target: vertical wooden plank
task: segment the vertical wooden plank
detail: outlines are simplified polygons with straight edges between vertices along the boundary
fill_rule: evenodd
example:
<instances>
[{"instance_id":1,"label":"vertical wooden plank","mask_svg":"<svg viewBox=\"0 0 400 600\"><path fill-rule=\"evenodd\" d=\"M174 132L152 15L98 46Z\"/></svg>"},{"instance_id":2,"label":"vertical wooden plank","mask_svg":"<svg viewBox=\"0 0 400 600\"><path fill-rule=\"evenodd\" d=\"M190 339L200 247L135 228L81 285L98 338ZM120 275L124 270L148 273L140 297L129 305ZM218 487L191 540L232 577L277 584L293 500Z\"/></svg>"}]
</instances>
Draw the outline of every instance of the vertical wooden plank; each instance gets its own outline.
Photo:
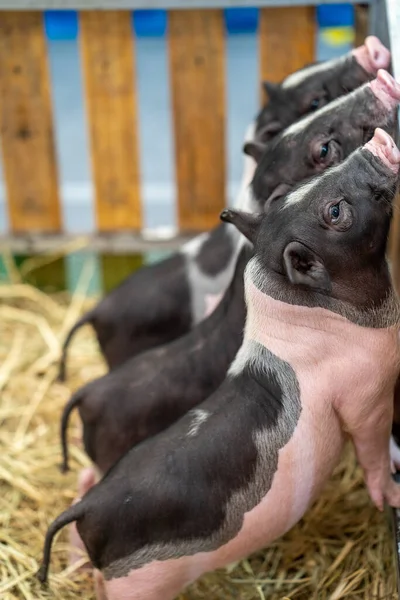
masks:
<instances>
[{"instance_id":1,"label":"vertical wooden plank","mask_svg":"<svg viewBox=\"0 0 400 600\"><path fill-rule=\"evenodd\" d=\"M133 31L130 11L84 11L80 13L81 47L86 95L87 114L91 144L91 157L95 186L96 220L98 229L103 232L118 230L140 229L142 222L139 181L138 153L137 114L135 88L135 69Z\"/></svg>"},{"instance_id":2,"label":"vertical wooden plank","mask_svg":"<svg viewBox=\"0 0 400 600\"><path fill-rule=\"evenodd\" d=\"M294 7L264 8L260 10L259 42L260 60L260 70L261 80L267 80L273 82L279 82L290 74L315 60L316 28L316 20L315 7L307 6L292 6Z\"/></svg>"},{"instance_id":3,"label":"vertical wooden plank","mask_svg":"<svg viewBox=\"0 0 400 600\"><path fill-rule=\"evenodd\" d=\"M394 284L399 294L400 294L400 192L398 192L395 202L389 240L389 255L391 263L391 267Z\"/></svg>"},{"instance_id":4,"label":"vertical wooden plank","mask_svg":"<svg viewBox=\"0 0 400 600\"><path fill-rule=\"evenodd\" d=\"M368 35L369 29L369 6L365 4L354 5L355 31L355 38L354 42L355 48L363 44L365 39Z\"/></svg>"},{"instance_id":5,"label":"vertical wooden plank","mask_svg":"<svg viewBox=\"0 0 400 600\"><path fill-rule=\"evenodd\" d=\"M55 232L61 229L61 214L58 190L58 182L55 152L49 72L45 36L41 12L2 12L0 14L0 113L1 145L7 192L9 216L12 230L16 232L40 231L45 232Z\"/></svg>"},{"instance_id":6,"label":"vertical wooden plank","mask_svg":"<svg viewBox=\"0 0 400 600\"><path fill-rule=\"evenodd\" d=\"M217 224L219 213L225 205L225 36L222 10L174 10L169 13L169 50L175 141L176 178L178 189L178 220L180 228L185 231L208 229Z\"/></svg>"}]
</instances>

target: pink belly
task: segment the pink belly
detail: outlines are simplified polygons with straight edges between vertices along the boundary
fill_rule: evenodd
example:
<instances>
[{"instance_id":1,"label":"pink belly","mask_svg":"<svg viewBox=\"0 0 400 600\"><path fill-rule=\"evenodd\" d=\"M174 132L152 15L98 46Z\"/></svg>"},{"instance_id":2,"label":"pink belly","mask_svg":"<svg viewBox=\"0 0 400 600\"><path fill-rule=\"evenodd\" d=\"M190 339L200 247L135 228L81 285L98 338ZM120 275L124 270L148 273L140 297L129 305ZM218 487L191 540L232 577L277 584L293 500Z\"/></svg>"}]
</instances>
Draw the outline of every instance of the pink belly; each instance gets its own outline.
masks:
<instances>
[{"instance_id":1,"label":"pink belly","mask_svg":"<svg viewBox=\"0 0 400 600\"><path fill-rule=\"evenodd\" d=\"M274 477L271 489L258 506L245 515L242 529L236 537L218 550L179 559L151 563L140 569L132 571L127 577L106 582L109 600L173 600L183 588L206 572L220 568L245 557L269 544L281 536L300 520L310 505L320 492L339 460L344 441L338 421L333 414L314 414L305 407L293 436L289 442L279 453L278 469Z\"/></svg>"}]
</instances>

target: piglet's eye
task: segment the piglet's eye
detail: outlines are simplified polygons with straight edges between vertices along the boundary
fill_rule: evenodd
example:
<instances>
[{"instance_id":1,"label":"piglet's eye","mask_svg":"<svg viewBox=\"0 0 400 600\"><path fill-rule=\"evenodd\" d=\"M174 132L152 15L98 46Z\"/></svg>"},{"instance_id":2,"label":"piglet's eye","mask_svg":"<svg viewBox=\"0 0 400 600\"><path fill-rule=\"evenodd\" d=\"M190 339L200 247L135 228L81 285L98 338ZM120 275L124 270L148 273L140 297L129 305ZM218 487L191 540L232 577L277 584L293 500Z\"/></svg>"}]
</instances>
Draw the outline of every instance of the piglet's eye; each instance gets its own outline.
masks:
<instances>
[{"instance_id":1,"label":"piglet's eye","mask_svg":"<svg viewBox=\"0 0 400 600\"><path fill-rule=\"evenodd\" d=\"M320 104L320 99L316 98L314 99L313 99L310 105L310 110L317 110Z\"/></svg>"},{"instance_id":2,"label":"piglet's eye","mask_svg":"<svg viewBox=\"0 0 400 600\"><path fill-rule=\"evenodd\" d=\"M317 139L311 141L310 147L312 160L316 167L320 170L324 169L328 166L330 166L340 162L342 152L338 143L334 139L326 140Z\"/></svg>"},{"instance_id":3,"label":"piglet's eye","mask_svg":"<svg viewBox=\"0 0 400 600\"><path fill-rule=\"evenodd\" d=\"M329 152L329 145L330 144L326 143L322 145L320 151L320 157L322 160L326 158Z\"/></svg>"},{"instance_id":4,"label":"piglet's eye","mask_svg":"<svg viewBox=\"0 0 400 600\"><path fill-rule=\"evenodd\" d=\"M353 220L353 210L349 204L346 201L342 200L334 204L329 204L324 207L323 216L324 220L328 226L338 231L346 231L352 226Z\"/></svg>"},{"instance_id":5,"label":"piglet's eye","mask_svg":"<svg viewBox=\"0 0 400 600\"><path fill-rule=\"evenodd\" d=\"M334 223L338 221L340 217L340 204L336 204L329 207L329 213L332 223Z\"/></svg>"}]
</instances>

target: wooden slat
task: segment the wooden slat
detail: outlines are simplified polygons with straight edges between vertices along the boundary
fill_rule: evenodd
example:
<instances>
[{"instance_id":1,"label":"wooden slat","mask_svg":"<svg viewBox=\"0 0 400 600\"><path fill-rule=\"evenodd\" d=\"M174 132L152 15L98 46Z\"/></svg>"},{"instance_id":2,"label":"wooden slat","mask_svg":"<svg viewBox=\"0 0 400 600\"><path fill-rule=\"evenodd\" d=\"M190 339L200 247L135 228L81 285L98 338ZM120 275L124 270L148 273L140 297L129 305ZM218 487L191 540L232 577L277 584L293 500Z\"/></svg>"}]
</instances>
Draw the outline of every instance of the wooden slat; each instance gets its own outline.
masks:
<instances>
[{"instance_id":1,"label":"wooden slat","mask_svg":"<svg viewBox=\"0 0 400 600\"><path fill-rule=\"evenodd\" d=\"M192 230L208 229L218 223L218 215L225 205L225 66L225 37L222 10L193 10L191 11L171 11L169 15L169 32L170 78L172 91L175 143L176 178L178 189L178 218L180 229L188 231Z\"/></svg>"},{"instance_id":2,"label":"wooden slat","mask_svg":"<svg viewBox=\"0 0 400 600\"><path fill-rule=\"evenodd\" d=\"M315 60L316 26L315 8L310 6L274 8L263 8L260 12L259 40L260 56L260 71L261 79L279 83L283 78Z\"/></svg>"},{"instance_id":3,"label":"wooden slat","mask_svg":"<svg viewBox=\"0 0 400 600\"><path fill-rule=\"evenodd\" d=\"M389 255L391 263L393 280L398 293L400 293L400 193L398 193L396 198L391 227L389 242Z\"/></svg>"},{"instance_id":4,"label":"wooden slat","mask_svg":"<svg viewBox=\"0 0 400 600\"><path fill-rule=\"evenodd\" d=\"M131 10L142 9L192 9L215 8L230 8L235 4L235 0L4 0L0 0L0 9L15 9L24 10L33 8L37 10L52 9L88 10L97 9L127 9ZM236 0L237 4L242 7L249 6L249 7L271 5L288 5L288 0L240 0ZM302 4L305 0L290 0L293 5L297 5ZM321 0L308 0L310 4L319 5ZM343 0L329 0L330 4L343 3ZM355 0L349 0L352 5ZM366 0L370 3L376 0Z\"/></svg>"},{"instance_id":5,"label":"wooden slat","mask_svg":"<svg viewBox=\"0 0 400 600\"><path fill-rule=\"evenodd\" d=\"M354 9L355 17L355 46L357 47L363 44L366 37L367 37L369 30L369 7L365 5L355 5Z\"/></svg>"},{"instance_id":6,"label":"wooden slat","mask_svg":"<svg viewBox=\"0 0 400 600\"><path fill-rule=\"evenodd\" d=\"M44 236L39 234L19 236L7 235L0 235L0 253L7 251L23 254L28 254L60 252L60 247L71 246L84 246L95 252L119 255L123 254L156 252L160 253L177 251L182 245L193 239L193 234L179 235L164 239L155 237L148 238L132 232L116 232L111 234L99 233L84 236L67 233L61 234L48 234Z\"/></svg>"},{"instance_id":7,"label":"wooden slat","mask_svg":"<svg viewBox=\"0 0 400 600\"><path fill-rule=\"evenodd\" d=\"M92 165L96 192L96 220L99 231L127 230L140 228L142 223L139 182L137 124L137 116L135 86L135 69L133 35L130 11L89 11L80 13L82 59L84 74L88 122L90 132Z\"/></svg>"},{"instance_id":8,"label":"wooden slat","mask_svg":"<svg viewBox=\"0 0 400 600\"><path fill-rule=\"evenodd\" d=\"M0 12L0 112L1 144L11 227L14 232L40 231L45 232L55 232L61 229L61 219L53 128L48 61L42 14L38 12Z\"/></svg>"}]
</instances>

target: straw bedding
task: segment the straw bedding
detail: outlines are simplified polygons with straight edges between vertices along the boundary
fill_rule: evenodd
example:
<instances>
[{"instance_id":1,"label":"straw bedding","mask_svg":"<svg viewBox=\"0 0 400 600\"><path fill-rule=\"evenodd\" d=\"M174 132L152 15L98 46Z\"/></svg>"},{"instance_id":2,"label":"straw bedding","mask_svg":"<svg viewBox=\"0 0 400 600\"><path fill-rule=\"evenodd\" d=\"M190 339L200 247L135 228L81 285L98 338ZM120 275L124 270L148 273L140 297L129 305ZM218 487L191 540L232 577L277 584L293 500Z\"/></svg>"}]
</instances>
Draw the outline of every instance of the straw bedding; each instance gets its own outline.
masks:
<instances>
[{"instance_id":1,"label":"straw bedding","mask_svg":"<svg viewBox=\"0 0 400 600\"><path fill-rule=\"evenodd\" d=\"M83 297L84 287L71 299L66 294L50 297L27 285L0 285L0 598L6 600L15 598L28 600L50 598L69 600L93 597L91 574L67 566L68 538L66 530L61 533L53 547L49 588L41 588L34 575L41 557L44 534L48 523L72 502L75 495L77 472L89 463L79 444L80 430L76 415L69 431L72 473L64 476L59 471L60 455L58 431L60 413L71 392L84 383L106 371L89 327L78 334L70 352L69 377L66 385L56 382L57 366L60 344L67 330L87 305ZM369 500L351 450L347 449L342 461L321 497L299 525L271 547L236 565L204 577L181 596L180 600L208 599L283 600L395 599L395 581L391 538L386 517L374 509Z\"/></svg>"}]
</instances>

